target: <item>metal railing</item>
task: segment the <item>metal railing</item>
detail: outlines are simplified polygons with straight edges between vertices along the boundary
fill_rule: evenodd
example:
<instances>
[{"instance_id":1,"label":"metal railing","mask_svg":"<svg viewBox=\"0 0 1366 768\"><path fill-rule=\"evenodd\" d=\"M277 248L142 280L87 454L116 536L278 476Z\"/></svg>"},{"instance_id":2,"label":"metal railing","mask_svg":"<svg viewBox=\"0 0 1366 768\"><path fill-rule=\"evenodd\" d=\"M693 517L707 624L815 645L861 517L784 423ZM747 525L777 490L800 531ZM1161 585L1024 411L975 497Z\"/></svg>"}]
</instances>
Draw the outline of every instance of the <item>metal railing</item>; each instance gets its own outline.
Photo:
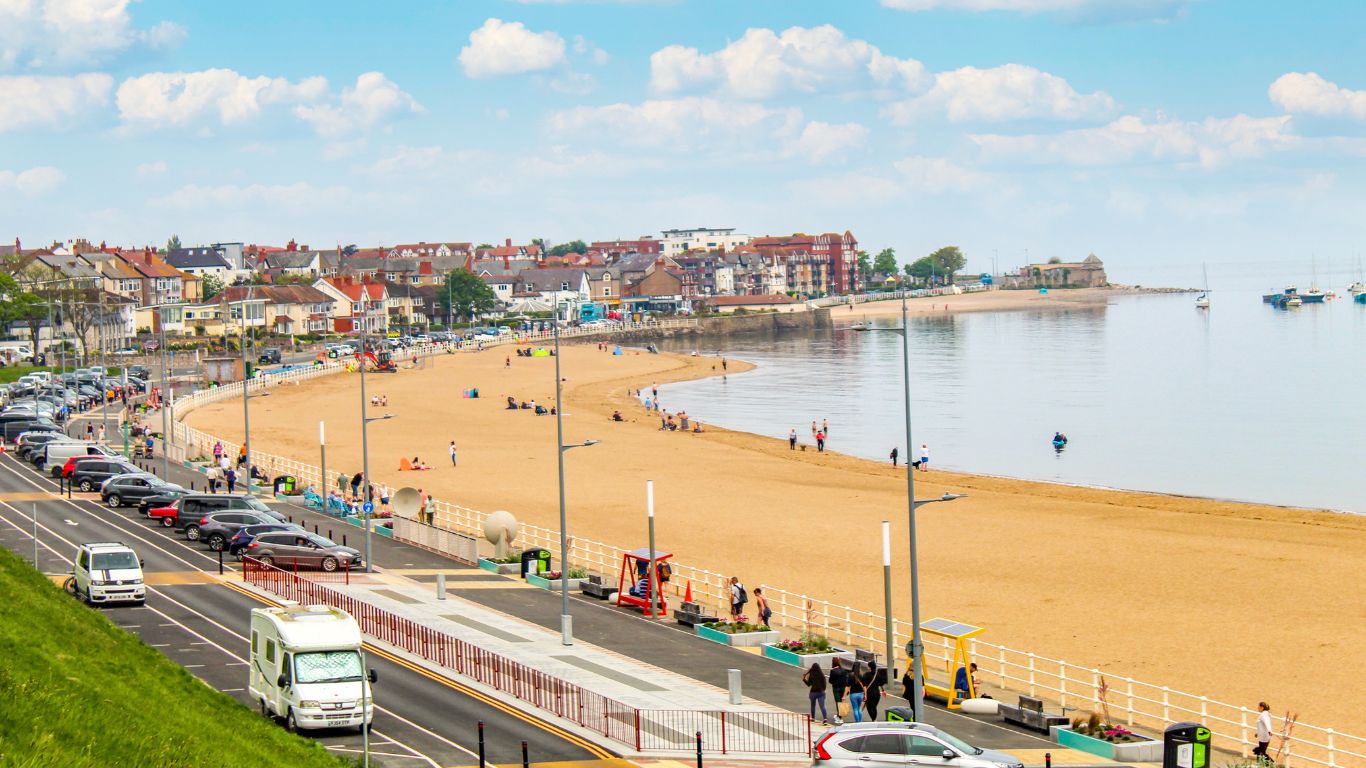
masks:
<instances>
[{"instance_id":1,"label":"metal railing","mask_svg":"<svg viewBox=\"0 0 1366 768\"><path fill-rule=\"evenodd\" d=\"M807 754L811 743L811 720L803 714L770 711L683 711L636 708L389 611L300 575L245 557L242 568L244 581L285 599L308 605L320 604L340 608L355 618L364 634L576 724L637 751L688 751L695 743L695 732L703 732L703 749L718 752Z\"/></svg>"},{"instance_id":2,"label":"metal railing","mask_svg":"<svg viewBox=\"0 0 1366 768\"><path fill-rule=\"evenodd\" d=\"M1100 710L1100 678L1106 679L1108 709L1118 722L1159 731L1175 721L1196 720L1207 726L1222 744L1237 744L1242 755L1247 758L1258 714L1250 708L1146 682L1091 666L1080 665L972 638L971 647L982 683L1005 691L1041 697L1067 710ZM771 625L790 637L809 632L827 637L836 645L881 653L886 646L884 616L766 584L760 584L773 612ZM1290 768L1301 765L1335 768L1366 765L1366 737L1300 722L1296 724L1282 764ZM690 590L694 601L724 617L729 614L729 576L671 560L673 575L667 587L676 598ZM580 567L615 584L626 549L581 537L570 537L568 567ZM484 512L433 498L428 507L435 526L482 540ZM289 473L322 489L318 467L275 455L253 452L254 462L274 473ZM943 639L925 637L928 678L949 682L954 678L952 647ZM559 551L559 531L521 522L518 545ZM176 403L173 417L205 403L240 395L240 383L193 394ZM207 453L217 438L176 422L178 445L195 444ZM904 645L910 637L910 623L894 618L892 645L897 651L896 667L905 669ZM297 374L302 379L337 371L323 365L322 370ZM225 449L235 451L237 446L224 442Z\"/></svg>"}]
</instances>

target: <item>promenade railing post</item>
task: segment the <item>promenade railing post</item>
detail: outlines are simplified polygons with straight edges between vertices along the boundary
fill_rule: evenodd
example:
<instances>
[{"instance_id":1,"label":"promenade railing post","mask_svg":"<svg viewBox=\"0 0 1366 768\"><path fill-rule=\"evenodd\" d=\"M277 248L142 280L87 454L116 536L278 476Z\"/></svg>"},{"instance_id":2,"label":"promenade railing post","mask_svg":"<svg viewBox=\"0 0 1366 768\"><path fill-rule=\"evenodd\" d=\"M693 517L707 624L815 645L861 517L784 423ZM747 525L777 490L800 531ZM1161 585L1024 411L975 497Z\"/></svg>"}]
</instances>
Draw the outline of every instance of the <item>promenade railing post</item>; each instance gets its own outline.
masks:
<instances>
[{"instance_id":1,"label":"promenade railing post","mask_svg":"<svg viewBox=\"0 0 1366 768\"><path fill-rule=\"evenodd\" d=\"M702 733L700 730L695 733L696 747L696 764L697 768L703 768L703 748Z\"/></svg>"},{"instance_id":2,"label":"promenade railing post","mask_svg":"<svg viewBox=\"0 0 1366 768\"><path fill-rule=\"evenodd\" d=\"M480 768L486 768L485 739L485 724L482 720L478 722L478 750L479 764Z\"/></svg>"},{"instance_id":3,"label":"promenade railing post","mask_svg":"<svg viewBox=\"0 0 1366 768\"><path fill-rule=\"evenodd\" d=\"M525 739L521 743L522 764L522 768L529 768L528 743Z\"/></svg>"}]
</instances>

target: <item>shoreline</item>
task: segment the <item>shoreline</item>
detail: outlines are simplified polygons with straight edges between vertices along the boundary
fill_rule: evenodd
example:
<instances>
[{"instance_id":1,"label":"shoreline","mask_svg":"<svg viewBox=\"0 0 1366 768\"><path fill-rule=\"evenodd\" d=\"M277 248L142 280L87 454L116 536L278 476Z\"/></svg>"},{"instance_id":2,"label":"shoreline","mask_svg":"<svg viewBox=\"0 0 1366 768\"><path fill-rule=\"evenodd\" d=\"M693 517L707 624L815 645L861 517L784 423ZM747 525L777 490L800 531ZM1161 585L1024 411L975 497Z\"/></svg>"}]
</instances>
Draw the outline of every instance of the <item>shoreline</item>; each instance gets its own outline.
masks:
<instances>
[{"instance_id":1,"label":"shoreline","mask_svg":"<svg viewBox=\"0 0 1366 768\"><path fill-rule=\"evenodd\" d=\"M927 316L945 313L982 312L1002 312L1040 310L1065 310L1104 305L1112 298L1123 296L1162 295L1191 293L1191 289L1171 288L1148 288L1133 286L1112 285L1104 288L1084 288L1052 289L1046 294L1041 294L1036 290L1011 290L995 289L988 291L911 298L907 298L908 314L912 316ZM836 304L829 307L833 323L840 324L843 318L855 319L899 316L901 302L897 299L885 299L851 305Z\"/></svg>"}]
</instances>

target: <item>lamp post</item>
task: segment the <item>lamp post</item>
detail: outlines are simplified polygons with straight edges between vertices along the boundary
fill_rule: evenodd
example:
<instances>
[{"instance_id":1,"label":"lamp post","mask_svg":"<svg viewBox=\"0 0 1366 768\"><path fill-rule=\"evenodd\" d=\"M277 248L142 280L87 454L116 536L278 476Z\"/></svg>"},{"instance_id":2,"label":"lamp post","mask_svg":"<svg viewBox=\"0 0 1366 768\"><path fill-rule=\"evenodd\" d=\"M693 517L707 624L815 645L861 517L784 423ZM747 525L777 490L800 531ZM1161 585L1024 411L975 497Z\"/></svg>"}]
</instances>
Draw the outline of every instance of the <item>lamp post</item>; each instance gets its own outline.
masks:
<instances>
[{"instance_id":1,"label":"lamp post","mask_svg":"<svg viewBox=\"0 0 1366 768\"><path fill-rule=\"evenodd\" d=\"M563 435L563 408L561 381L559 335L558 329L559 315L559 303L557 302L553 318L555 367L555 400L557 435L557 450L559 501L561 586L562 608L561 618L562 645L573 646L572 618L569 609L568 586L568 544L566 514L564 456L565 452L574 448L591 446L597 444L597 440L586 440L580 443L565 445Z\"/></svg>"},{"instance_id":2,"label":"lamp post","mask_svg":"<svg viewBox=\"0 0 1366 768\"><path fill-rule=\"evenodd\" d=\"M163 431L162 445L163 461L163 477L169 479L169 456L172 439L169 415L170 417L168 378L168 361L165 336L165 330L164 307L159 304L156 311L160 336L159 346L162 354L161 377L161 399L160 406L162 411Z\"/></svg>"},{"instance_id":3,"label":"lamp post","mask_svg":"<svg viewBox=\"0 0 1366 768\"><path fill-rule=\"evenodd\" d=\"M903 384L906 446L908 459L905 464L906 469L910 580L912 612L912 638L908 648L908 660L912 673L912 705L916 722L923 722L923 670L920 662L923 651L920 622L916 509L923 504L952 500L963 496L956 494L946 494L938 499L916 501L914 495L914 469L908 458L912 449L908 306L903 292L901 309L902 325L898 328L875 328L862 325L854 326L854 330L862 332L873 331L889 331L901 334L903 342ZM887 633L890 639L891 631L890 610L888 610ZM889 565L889 546L883 561ZM891 652L889 647L888 665L891 666Z\"/></svg>"},{"instance_id":4,"label":"lamp post","mask_svg":"<svg viewBox=\"0 0 1366 768\"><path fill-rule=\"evenodd\" d=\"M366 329L369 315L367 306L368 292L366 285L362 280L361 287L362 314L361 321L360 352L357 357L360 369L362 428L362 474L363 478L362 495L362 507L365 523L365 571L369 574L373 569L371 558L371 532L372 526L370 513L364 513L364 504L369 503L371 496L371 479L368 467L368 426L370 422L392 419L395 414L387 414L377 417L367 417L365 409L367 404L365 381Z\"/></svg>"}]
</instances>

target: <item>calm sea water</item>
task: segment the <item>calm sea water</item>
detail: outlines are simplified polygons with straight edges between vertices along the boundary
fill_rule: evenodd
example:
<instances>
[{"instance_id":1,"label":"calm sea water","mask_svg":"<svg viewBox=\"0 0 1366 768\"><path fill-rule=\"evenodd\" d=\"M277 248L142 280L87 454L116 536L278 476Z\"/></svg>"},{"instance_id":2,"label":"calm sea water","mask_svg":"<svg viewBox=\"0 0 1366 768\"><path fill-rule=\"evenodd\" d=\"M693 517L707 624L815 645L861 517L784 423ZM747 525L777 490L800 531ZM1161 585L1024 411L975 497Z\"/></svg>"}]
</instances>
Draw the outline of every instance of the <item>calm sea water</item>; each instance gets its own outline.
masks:
<instances>
[{"instance_id":1,"label":"calm sea water","mask_svg":"<svg viewBox=\"0 0 1366 768\"><path fill-rule=\"evenodd\" d=\"M1217 291L1211 311L1197 311L1192 294L1116 296L1106 306L1052 311L977 313L911 320L913 445L929 444L933 466L1012 477L1366 512L1366 308L1346 296L1327 304L1281 312L1261 303L1258 291ZM838 327L834 331L675 341L660 346L675 351L723 354L757 363L753 372L662 387L661 400L666 410L684 409L704 422L780 438L793 428L809 443L811 421L830 420L829 449L883 461L895 445L905 458L901 337L891 332L861 333ZM1068 434L1071 443L1059 454L1049 442L1056 429Z\"/></svg>"}]
</instances>

